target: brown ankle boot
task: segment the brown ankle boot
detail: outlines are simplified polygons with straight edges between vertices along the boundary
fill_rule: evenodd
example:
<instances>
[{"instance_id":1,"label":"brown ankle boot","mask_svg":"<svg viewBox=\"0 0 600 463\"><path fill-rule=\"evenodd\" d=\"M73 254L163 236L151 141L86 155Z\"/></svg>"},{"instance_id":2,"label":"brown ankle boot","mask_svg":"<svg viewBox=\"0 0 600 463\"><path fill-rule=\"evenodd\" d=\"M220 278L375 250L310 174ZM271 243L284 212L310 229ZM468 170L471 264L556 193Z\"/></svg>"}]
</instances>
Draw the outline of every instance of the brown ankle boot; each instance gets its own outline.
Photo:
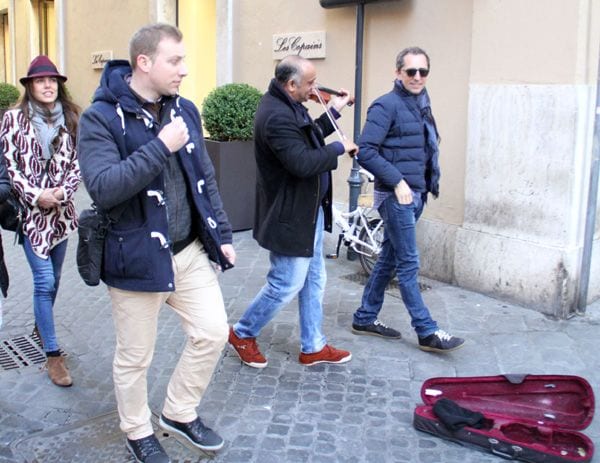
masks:
<instances>
[{"instance_id":1,"label":"brown ankle boot","mask_svg":"<svg viewBox=\"0 0 600 463\"><path fill-rule=\"evenodd\" d=\"M48 374L51 380L55 385L63 387L68 387L72 385L72 379L66 366L65 361L63 356L58 356L56 357L52 356L47 358L47 366Z\"/></svg>"}]
</instances>

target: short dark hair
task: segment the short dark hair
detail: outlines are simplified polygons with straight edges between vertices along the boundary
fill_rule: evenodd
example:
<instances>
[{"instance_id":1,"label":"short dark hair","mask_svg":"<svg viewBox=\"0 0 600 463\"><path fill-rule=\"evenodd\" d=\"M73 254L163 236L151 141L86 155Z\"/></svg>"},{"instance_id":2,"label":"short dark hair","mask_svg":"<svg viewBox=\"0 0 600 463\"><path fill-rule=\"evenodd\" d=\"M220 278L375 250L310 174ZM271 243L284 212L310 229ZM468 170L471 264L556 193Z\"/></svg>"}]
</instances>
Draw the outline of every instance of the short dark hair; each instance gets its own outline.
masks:
<instances>
[{"instance_id":1,"label":"short dark hair","mask_svg":"<svg viewBox=\"0 0 600 463\"><path fill-rule=\"evenodd\" d=\"M156 53L160 41L166 37L173 39L177 42L181 42L183 35L179 29L172 25L164 23L155 23L144 26L134 33L129 43L130 64L135 71L137 64L137 58L141 55L145 55L153 59Z\"/></svg>"},{"instance_id":2,"label":"short dark hair","mask_svg":"<svg viewBox=\"0 0 600 463\"><path fill-rule=\"evenodd\" d=\"M403 68L404 64L404 60L405 56L410 54L413 55L424 55L426 58L428 70L430 66L430 59L427 53L423 49L419 47L414 46L412 47L408 47L404 49L397 55L396 60L396 69L399 70Z\"/></svg>"},{"instance_id":3,"label":"short dark hair","mask_svg":"<svg viewBox=\"0 0 600 463\"><path fill-rule=\"evenodd\" d=\"M288 55L279 62L275 68L275 78L281 85L285 85L289 80L293 80L296 84L300 84L303 73L302 65L309 61L307 59L297 55Z\"/></svg>"}]
</instances>

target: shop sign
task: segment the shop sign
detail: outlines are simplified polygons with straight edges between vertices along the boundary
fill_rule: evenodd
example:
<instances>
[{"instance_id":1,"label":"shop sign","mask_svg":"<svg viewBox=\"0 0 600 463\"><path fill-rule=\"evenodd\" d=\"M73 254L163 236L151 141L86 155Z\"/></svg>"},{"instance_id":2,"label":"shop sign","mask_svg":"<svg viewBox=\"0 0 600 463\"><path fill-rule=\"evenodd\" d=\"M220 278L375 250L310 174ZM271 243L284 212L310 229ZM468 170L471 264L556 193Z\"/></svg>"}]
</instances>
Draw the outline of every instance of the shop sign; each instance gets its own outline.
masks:
<instances>
[{"instance_id":1,"label":"shop sign","mask_svg":"<svg viewBox=\"0 0 600 463\"><path fill-rule=\"evenodd\" d=\"M106 51L96 51L91 54L91 63L93 69L102 69L105 63L113 59L113 50L108 50Z\"/></svg>"},{"instance_id":2,"label":"shop sign","mask_svg":"<svg viewBox=\"0 0 600 463\"><path fill-rule=\"evenodd\" d=\"M273 59L281 59L286 56L293 54L301 56L308 59L326 58L326 35L325 31L315 31L313 32L303 32L284 34L279 34L273 35Z\"/></svg>"}]
</instances>

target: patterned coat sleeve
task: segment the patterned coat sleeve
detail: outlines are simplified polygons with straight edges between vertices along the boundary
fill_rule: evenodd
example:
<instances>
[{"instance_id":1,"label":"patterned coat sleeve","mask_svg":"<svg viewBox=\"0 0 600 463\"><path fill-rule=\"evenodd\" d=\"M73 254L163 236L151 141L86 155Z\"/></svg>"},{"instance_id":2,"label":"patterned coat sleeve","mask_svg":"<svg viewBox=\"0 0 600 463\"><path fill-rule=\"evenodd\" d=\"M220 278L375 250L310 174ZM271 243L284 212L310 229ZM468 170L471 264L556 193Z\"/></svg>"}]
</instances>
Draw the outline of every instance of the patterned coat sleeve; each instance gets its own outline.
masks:
<instances>
[{"instance_id":1,"label":"patterned coat sleeve","mask_svg":"<svg viewBox=\"0 0 600 463\"><path fill-rule=\"evenodd\" d=\"M5 113L2 120L0 135L2 146L2 152L6 160L7 169L15 191L20 199L32 207L36 204L43 190L44 189L30 182L25 174L27 162L23 155L28 147L27 139L21 131L17 119L24 117L21 111L12 110ZM37 172L38 177L42 172ZM33 175L37 174L34 170ZM34 169L35 165L30 167Z\"/></svg>"}]
</instances>

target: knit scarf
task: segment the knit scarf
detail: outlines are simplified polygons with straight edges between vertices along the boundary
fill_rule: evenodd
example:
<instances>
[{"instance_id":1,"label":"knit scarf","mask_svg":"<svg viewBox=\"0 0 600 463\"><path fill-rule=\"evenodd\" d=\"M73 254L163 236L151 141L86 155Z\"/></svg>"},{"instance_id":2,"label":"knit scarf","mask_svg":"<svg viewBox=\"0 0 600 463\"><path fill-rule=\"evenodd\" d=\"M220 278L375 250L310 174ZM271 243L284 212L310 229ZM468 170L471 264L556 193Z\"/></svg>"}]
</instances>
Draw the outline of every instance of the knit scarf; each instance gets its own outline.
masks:
<instances>
[{"instance_id":1,"label":"knit scarf","mask_svg":"<svg viewBox=\"0 0 600 463\"><path fill-rule=\"evenodd\" d=\"M432 193L434 197L438 197L439 193L439 181L440 177L439 160L439 136L434 118L431 109L430 99L425 88L416 96L417 107L418 106L425 129L425 148L427 156L426 173L426 177L428 190ZM401 81L397 80L397 84L406 94L411 95L404 87Z\"/></svg>"},{"instance_id":2,"label":"knit scarf","mask_svg":"<svg viewBox=\"0 0 600 463\"><path fill-rule=\"evenodd\" d=\"M43 159L47 160L51 158L53 154L53 149L52 142L59 134L60 129L65 127L65 122L62 104L56 100L54 107L51 109L41 107L35 103L29 102L29 111L31 120L39 143L42 149L42 155Z\"/></svg>"},{"instance_id":3,"label":"knit scarf","mask_svg":"<svg viewBox=\"0 0 600 463\"><path fill-rule=\"evenodd\" d=\"M439 181L440 177L439 160L439 136L434 118L431 109L430 101L426 88L421 93L417 95L417 103L420 109L425 128L426 138L426 150L428 158L426 169L426 180L428 183L428 189L434 197L438 198L439 192Z\"/></svg>"}]
</instances>

